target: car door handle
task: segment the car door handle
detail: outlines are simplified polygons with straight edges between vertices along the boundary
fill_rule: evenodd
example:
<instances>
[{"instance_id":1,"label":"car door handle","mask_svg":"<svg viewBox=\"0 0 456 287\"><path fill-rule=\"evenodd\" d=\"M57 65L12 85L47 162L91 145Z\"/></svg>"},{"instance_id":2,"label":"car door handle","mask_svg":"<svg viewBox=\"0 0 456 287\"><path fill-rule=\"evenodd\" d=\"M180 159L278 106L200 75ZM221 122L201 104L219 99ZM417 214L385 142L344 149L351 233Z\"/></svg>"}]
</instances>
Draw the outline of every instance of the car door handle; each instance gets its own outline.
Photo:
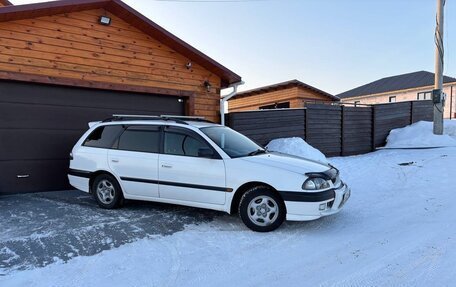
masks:
<instances>
[{"instance_id":1,"label":"car door handle","mask_svg":"<svg viewBox=\"0 0 456 287\"><path fill-rule=\"evenodd\" d=\"M111 159L111 162L116 163L120 162L119 161L118 159Z\"/></svg>"},{"instance_id":2,"label":"car door handle","mask_svg":"<svg viewBox=\"0 0 456 287\"><path fill-rule=\"evenodd\" d=\"M15 177L19 178L29 178L30 175L28 174L20 174Z\"/></svg>"},{"instance_id":3,"label":"car door handle","mask_svg":"<svg viewBox=\"0 0 456 287\"><path fill-rule=\"evenodd\" d=\"M172 165L166 164L165 164L160 165L164 168L172 168Z\"/></svg>"}]
</instances>

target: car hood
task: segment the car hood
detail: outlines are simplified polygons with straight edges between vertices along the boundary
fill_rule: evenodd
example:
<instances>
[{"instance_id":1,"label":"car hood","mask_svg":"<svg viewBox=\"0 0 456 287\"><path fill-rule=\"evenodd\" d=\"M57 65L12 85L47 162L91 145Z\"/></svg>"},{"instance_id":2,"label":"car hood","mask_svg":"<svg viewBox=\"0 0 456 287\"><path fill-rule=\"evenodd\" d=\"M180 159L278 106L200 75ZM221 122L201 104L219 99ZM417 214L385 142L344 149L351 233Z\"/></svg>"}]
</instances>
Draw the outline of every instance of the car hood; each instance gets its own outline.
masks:
<instances>
[{"instance_id":1,"label":"car hood","mask_svg":"<svg viewBox=\"0 0 456 287\"><path fill-rule=\"evenodd\" d=\"M253 156L242 158L242 160L263 165L286 170L300 174L304 174L310 172L322 172L326 171L331 168L331 166L315 161L295 156L274 152L268 152L270 153Z\"/></svg>"}]
</instances>

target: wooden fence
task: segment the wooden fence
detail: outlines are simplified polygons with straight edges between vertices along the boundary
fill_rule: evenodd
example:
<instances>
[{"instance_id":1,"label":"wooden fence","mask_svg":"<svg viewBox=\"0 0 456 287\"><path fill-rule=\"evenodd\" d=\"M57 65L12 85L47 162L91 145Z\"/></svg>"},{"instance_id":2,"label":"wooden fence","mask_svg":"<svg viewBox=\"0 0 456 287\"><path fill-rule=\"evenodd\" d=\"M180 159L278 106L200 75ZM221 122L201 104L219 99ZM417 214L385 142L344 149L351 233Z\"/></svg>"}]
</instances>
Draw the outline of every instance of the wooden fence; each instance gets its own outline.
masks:
<instances>
[{"instance_id":1,"label":"wooden fence","mask_svg":"<svg viewBox=\"0 0 456 287\"><path fill-rule=\"evenodd\" d=\"M410 101L406 102L393 103L359 107L332 105L312 104L302 109L285 109L239 112L229 113L226 118L228 126L244 134L260 144L265 146L271 139L289 137L301 137L328 156L353 155L370 152L385 144L386 137L392 129L399 128L421 120L431 121L433 116L433 106L431 101Z\"/></svg>"}]
</instances>

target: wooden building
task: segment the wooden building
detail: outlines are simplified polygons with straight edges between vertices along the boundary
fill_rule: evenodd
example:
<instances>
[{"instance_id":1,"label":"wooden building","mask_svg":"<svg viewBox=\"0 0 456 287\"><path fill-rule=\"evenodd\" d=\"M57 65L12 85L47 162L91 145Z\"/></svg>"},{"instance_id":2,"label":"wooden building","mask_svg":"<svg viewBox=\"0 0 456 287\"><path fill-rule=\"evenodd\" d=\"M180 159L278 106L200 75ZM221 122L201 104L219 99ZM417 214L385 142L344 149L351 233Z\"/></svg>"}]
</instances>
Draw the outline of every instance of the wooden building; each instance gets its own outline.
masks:
<instances>
[{"instance_id":1,"label":"wooden building","mask_svg":"<svg viewBox=\"0 0 456 287\"><path fill-rule=\"evenodd\" d=\"M0 193L60 189L67 187L66 173L70 149L86 129L88 121L101 120L115 113L142 114L166 114L203 116L218 122L220 90L242 80L239 76L167 31L119 0L66 0L14 6L8 1L0 0L0 171L2 175L0 183Z\"/></svg>"},{"instance_id":2,"label":"wooden building","mask_svg":"<svg viewBox=\"0 0 456 287\"><path fill-rule=\"evenodd\" d=\"M10 1L6 0L0 0L0 7L8 6L13 5Z\"/></svg>"},{"instance_id":3,"label":"wooden building","mask_svg":"<svg viewBox=\"0 0 456 287\"><path fill-rule=\"evenodd\" d=\"M229 100L229 112L245 111L264 109L291 108L301 108L305 107L306 103L325 103L338 102L339 98L321 90L296 80L289 81L262 87L238 93L237 95Z\"/></svg>"}]
</instances>

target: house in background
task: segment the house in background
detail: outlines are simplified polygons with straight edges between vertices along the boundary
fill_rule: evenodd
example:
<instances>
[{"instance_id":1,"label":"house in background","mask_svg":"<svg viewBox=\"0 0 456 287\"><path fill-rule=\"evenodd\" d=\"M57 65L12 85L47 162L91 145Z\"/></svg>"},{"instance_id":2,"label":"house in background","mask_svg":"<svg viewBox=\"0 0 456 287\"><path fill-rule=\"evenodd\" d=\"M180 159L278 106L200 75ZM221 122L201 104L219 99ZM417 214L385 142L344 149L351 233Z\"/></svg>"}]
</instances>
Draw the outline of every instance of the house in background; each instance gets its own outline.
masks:
<instances>
[{"instance_id":1,"label":"house in background","mask_svg":"<svg viewBox=\"0 0 456 287\"><path fill-rule=\"evenodd\" d=\"M321 90L304 83L296 80L289 81L262 87L239 93L228 101L228 106L229 112L246 111L264 109L293 108L303 108L307 102L318 103L326 103L339 102L339 98Z\"/></svg>"},{"instance_id":2,"label":"house in background","mask_svg":"<svg viewBox=\"0 0 456 287\"><path fill-rule=\"evenodd\" d=\"M342 93L337 95L343 103L366 104L376 104L394 102L418 100L431 100L434 87L434 73L423 71L416 72L389 77L384 78ZM444 118L454 118L456 114L455 106L456 84L456 78L444 76L444 84L443 89L447 96L445 104L445 109Z\"/></svg>"}]
</instances>

